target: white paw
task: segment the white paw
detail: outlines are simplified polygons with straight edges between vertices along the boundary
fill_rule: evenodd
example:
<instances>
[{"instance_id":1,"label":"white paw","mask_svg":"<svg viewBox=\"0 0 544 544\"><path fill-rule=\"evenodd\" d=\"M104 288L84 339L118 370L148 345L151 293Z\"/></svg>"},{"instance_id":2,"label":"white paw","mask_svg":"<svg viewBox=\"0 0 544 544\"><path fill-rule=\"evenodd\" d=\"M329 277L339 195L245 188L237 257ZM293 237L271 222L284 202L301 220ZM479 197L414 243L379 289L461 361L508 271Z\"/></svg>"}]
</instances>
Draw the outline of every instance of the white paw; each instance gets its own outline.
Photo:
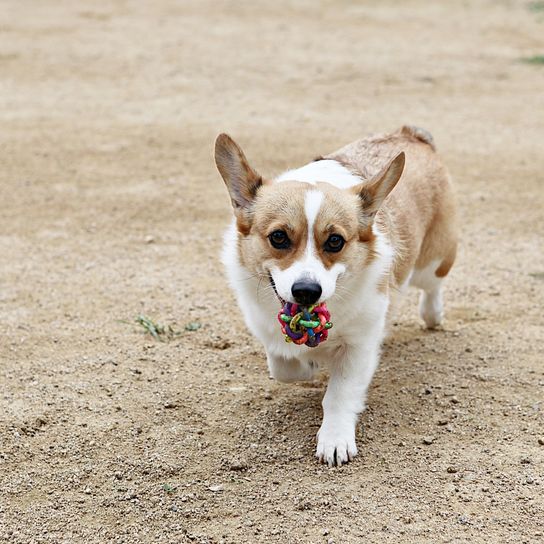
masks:
<instances>
[{"instance_id":1,"label":"white paw","mask_svg":"<svg viewBox=\"0 0 544 544\"><path fill-rule=\"evenodd\" d=\"M427 328L432 329L438 326L442 322L443 316L443 306L440 292L427 293L423 292L421 295L419 309L421 318L424 320Z\"/></svg>"},{"instance_id":2,"label":"white paw","mask_svg":"<svg viewBox=\"0 0 544 544\"><path fill-rule=\"evenodd\" d=\"M299 381L310 381L314 378L317 367L312 361L300 361L294 358L287 358L268 354L267 356L269 369L271 377L281 382L288 383Z\"/></svg>"},{"instance_id":3,"label":"white paw","mask_svg":"<svg viewBox=\"0 0 544 544\"><path fill-rule=\"evenodd\" d=\"M326 464L330 467L335 466L340 466L352 460L357 454L357 449L355 441L355 429L342 429L333 425L327 425L323 424L318 433L318 440L316 456L321 462Z\"/></svg>"}]
</instances>

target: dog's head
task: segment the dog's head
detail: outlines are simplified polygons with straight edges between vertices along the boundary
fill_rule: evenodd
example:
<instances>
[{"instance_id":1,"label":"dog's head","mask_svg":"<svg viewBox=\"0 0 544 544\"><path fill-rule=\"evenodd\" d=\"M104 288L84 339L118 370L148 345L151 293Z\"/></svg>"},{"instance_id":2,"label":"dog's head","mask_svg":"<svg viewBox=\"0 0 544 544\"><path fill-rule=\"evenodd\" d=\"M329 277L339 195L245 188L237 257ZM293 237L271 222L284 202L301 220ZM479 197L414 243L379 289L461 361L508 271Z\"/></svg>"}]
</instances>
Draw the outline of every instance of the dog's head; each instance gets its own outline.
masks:
<instances>
[{"instance_id":1,"label":"dog's head","mask_svg":"<svg viewBox=\"0 0 544 544\"><path fill-rule=\"evenodd\" d=\"M308 305L329 300L337 293L340 298L344 298L339 287L339 278L359 275L372 261L375 234L372 227L376 213L401 176L404 165L404 153L400 153L375 177L347 189L340 189L316 179L314 184L295 181L271 182L263 179L249 164L240 147L227 134L222 134L216 139L215 152L216 164L230 194L239 233L239 251L242 265L258 277L268 277L280 300Z\"/></svg>"}]
</instances>

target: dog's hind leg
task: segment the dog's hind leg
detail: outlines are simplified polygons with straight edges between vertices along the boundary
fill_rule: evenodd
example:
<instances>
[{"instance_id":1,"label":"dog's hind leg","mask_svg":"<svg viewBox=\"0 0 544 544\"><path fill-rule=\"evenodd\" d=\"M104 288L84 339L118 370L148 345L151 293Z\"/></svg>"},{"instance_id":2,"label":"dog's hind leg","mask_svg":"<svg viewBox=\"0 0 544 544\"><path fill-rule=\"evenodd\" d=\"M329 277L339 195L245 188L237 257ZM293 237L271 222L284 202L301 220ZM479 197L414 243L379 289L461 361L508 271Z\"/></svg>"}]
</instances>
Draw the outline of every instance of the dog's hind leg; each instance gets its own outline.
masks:
<instances>
[{"instance_id":1,"label":"dog's hind leg","mask_svg":"<svg viewBox=\"0 0 544 544\"><path fill-rule=\"evenodd\" d=\"M420 296L419 309L419 313L425 324L428 329L433 329L440 325L443 319L443 306L441 288L439 285L436 289L427 291L422 291Z\"/></svg>"},{"instance_id":2,"label":"dog's hind leg","mask_svg":"<svg viewBox=\"0 0 544 544\"><path fill-rule=\"evenodd\" d=\"M427 328L432 329L438 326L442 322L443 316L442 286L444 278L453 264L453 257L450 264L448 259L440 260L435 260L423 268L415 268L410 279L410 284L419 288L422 290L419 302L419 313Z\"/></svg>"},{"instance_id":3,"label":"dog's hind leg","mask_svg":"<svg viewBox=\"0 0 544 544\"><path fill-rule=\"evenodd\" d=\"M458 229L453 191L448 176L444 172L438 173L429 181L434 187L434 215L427 226L410 279L410 284L422 289L419 306L419 313L428 328L434 328L440 324L443 318L442 287L443 282L454 263L456 256L458 237Z\"/></svg>"}]
</instances>

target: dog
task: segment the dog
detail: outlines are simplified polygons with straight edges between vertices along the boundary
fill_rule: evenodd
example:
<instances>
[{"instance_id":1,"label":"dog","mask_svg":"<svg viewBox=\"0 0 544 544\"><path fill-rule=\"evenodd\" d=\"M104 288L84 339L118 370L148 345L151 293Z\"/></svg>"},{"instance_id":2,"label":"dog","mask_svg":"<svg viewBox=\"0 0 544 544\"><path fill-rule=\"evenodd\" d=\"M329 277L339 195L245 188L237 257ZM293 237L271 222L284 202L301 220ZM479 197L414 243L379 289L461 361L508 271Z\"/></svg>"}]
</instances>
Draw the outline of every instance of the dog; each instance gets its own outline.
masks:
<instances>
[{"instance_id":1,"label":"dog","mask_svg":"<svg viewBox=\"0 0 544 544\"><path fill-rule=\"evenodd\" d=\"M418 127L404 126L396 132L361 139L299 168L287 171L274 179L265 179L249 164L241 148L227 134L219 134L215 144L215 162L229 192L235 217L224 238L223 263L248 327L264 346L270 375L281 382L312 380L318 368L327 367L331 376L322 402L323 420L317 435L316 458L330 466L341 465L353 459L357 453L355 433L357 420L365 405L367 390L377 366L394 295L411 285L421 289L419 313L427 328L435 328L443 320L442 285L455 260L457 244L456 210L449 174L436 152L432 136ZM276 318L280 306L287 302L309 305L326 302L334 323L327 341L313 348L285 342Z\"/></svg>"}]
</instances>

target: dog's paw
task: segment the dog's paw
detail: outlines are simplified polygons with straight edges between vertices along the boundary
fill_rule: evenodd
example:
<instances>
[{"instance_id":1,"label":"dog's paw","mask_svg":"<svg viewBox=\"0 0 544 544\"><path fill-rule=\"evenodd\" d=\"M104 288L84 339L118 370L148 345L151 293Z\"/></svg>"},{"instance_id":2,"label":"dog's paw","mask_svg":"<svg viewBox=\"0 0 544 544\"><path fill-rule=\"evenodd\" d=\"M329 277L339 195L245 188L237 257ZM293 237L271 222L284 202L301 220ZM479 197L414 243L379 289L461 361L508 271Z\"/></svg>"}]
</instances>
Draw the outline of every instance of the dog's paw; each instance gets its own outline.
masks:
<instances>
[{"instance_id":1,"label":"dog's paw","mask_svg":"<svg viewBox=\"0 0 544 544\"><path fill-rule=\"evenodd\" d=\"M299 381L309 381L313 380L318 367L313 361L300 361L294 358L288 358L267 354L268 365L271 377L281 382L288 383Z\"/></svg>"},{"instance_id":2,"label":"dog's paw","mask_svg":"<svg viewBox=\"0 0 544 544\"><path fill-rule=\"evenodd\" d=\"M433 329L439 326L443 319L443 307L441 295L439 291L428 293L423 292L420 299L419 310L420 316L425 323L427 329Z\"/></svg>"},{"instance_id":3,"label":"dog's paw","mask_svg":"<svg viewBox=\"0 0 544 544\"><path fill-rule=\"evenodd\" d=\"M354 430L342 430L331 425L322 425L318 433L318 441L316 455L320 462L327 464L329 467L336 466L340 466L352 460L357 454L357 449L355 441L355 435Z\"/></svg>"}]
</instances>

